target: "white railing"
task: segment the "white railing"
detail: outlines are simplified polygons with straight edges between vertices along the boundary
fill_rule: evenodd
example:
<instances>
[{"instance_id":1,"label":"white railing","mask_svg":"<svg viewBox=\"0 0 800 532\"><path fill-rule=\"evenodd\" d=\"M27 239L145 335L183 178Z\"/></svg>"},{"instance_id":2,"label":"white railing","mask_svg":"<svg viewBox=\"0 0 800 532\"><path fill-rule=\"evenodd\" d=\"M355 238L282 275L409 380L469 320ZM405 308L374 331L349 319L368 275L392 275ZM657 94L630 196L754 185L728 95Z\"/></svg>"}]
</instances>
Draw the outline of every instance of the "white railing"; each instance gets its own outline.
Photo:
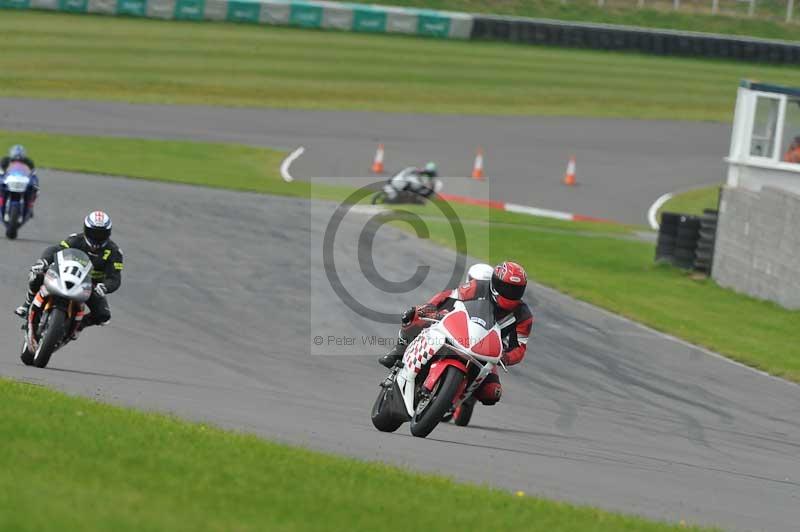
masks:
<instances>
[{"instance_id":1,"label":"white railing","mask_svg":"<svg viewBox=\"0 0 800 532\"><path fill-rule=\"evenodd\" d=\"M778 19L788 22L799 22L794 20L794 0L682 0L641 0L588 0L587 4L595 1L598 7L608 9L622 9L635 6L640 9L648 9L680 11L692 13L706 13L714 15L721 15ZM562 4L579 3L585 3L580 0L560 0Z\"/></svg>"}]
</instances>

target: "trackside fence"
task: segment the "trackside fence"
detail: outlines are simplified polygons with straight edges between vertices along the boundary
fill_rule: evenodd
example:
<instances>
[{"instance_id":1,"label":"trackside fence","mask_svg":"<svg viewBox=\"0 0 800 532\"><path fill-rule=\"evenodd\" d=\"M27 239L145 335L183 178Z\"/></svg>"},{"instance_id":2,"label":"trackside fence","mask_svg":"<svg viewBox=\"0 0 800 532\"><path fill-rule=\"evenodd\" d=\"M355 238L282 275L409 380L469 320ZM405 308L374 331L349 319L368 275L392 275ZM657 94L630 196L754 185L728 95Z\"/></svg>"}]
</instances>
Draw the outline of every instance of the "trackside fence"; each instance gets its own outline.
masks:
<instances>
[{"instance_id":1,"label":"trackside fence","mask_svg":"<svg viewBox=\"0 0 800 532\"><path fill-rule=\"evenodd\" d=\"M505 41L539 45L625 51L663 55L692 56L787 64L800 64L800 42L750 38L735 36L600 24L564 22L555 20L475 15L463 13L373 5L317 1L271 0L0 0L0 9L29 9L177 20L203 20L290 26L372 33L397 33L439 38Z\"/></svg>"}]
</instances>

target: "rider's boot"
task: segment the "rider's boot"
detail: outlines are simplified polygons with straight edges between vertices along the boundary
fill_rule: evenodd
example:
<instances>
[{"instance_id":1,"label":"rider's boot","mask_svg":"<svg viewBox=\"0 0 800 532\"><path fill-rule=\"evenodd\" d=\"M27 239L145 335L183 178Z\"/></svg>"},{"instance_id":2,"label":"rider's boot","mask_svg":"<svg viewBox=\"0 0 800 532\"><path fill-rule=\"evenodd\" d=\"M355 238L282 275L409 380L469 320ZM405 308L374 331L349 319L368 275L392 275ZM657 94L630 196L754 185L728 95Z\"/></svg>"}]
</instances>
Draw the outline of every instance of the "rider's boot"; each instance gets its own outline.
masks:
<instances>
[{"instance_id":1,"label":"rider's boot","mask_svg":"<svg viewBox=\"0 0 800 532\"><path fill-rule=\"evenodd\" d=\"M407 346L407 341L401 337L398 337L398 340L395 346L389 352L378 359L379 363L387 368L392 368L396 364L400 362Z\"/></svg>"},{"instance_id":2,"label":"rider's boot","mask_svg":"<svg viewBox=\"0 0 800 532\"><path fill-rule=\"evenodd\" d=\"M30 306L32 303L35 295L29 289L26 294L26 299L24 303L16 308L14 312L19 317L24 319L27 317Z\"/></svg>"}]
</instances>

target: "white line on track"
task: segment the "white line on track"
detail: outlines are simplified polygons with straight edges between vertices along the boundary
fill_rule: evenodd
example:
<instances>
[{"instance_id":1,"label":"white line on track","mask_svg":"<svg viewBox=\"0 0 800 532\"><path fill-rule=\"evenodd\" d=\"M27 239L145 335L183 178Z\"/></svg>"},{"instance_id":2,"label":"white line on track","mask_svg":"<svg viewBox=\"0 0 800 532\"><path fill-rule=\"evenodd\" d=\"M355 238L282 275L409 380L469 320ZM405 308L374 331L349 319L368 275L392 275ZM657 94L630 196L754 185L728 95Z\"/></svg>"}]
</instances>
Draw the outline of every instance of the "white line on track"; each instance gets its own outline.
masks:
<instances>
[{"instance_id":1,"label":"white line on track","mask_svg":"<svg viewBox=\"0 0 800 532\"><path fill-rule=\"evenodd\" d=\"M670 199L674 196L674 193L668 193L661 196L652 204L647 213L647 217L649 224L652 229L657 231L659 228L659 224L656 218L659 209Z\"/></svg>"},{"instance_id":2,"label":"white line on track","mask_svg":"<svg viewBox=\"0 0 800 532\"><path fill-rule=\"evenodd\" d=\"M285 182L292 182L294 179L291 174L289 170L292 163L304 153L305 149L302 145L296 149L284 159L280 167L280 172L282 177Z\"/></svg>"}]
</instances>

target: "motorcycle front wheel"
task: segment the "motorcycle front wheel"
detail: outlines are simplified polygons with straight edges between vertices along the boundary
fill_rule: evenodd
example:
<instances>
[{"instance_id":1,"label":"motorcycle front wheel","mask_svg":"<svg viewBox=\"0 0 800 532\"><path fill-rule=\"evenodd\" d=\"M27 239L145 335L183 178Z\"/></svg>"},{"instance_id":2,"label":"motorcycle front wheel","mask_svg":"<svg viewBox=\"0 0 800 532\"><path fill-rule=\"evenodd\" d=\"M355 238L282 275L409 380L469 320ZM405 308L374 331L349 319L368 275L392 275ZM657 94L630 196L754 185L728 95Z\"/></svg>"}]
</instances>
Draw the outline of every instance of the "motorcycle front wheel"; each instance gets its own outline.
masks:
<instances>
[{"instance_id":1,"label":"motorcycle front wheel","mask_svg":"<svg viewBox=\"0 0 800 532\"><path fill-rule=\"evenodd\" d=\"M380 191L373 195L373 196L371 200L371 205L376 205L385 203L387 196L387 195L384 191Z\"/></svg>"},{"instance_id":2,"label":"motorcycle front wheel","mask_svg":"<svg viewBox=\"0 0 800 532\"><path fill-rule=\"evenodd\" d=\"M410 424L411 434L418 437L425 437L432 432L452 406L456 394L461 383L465 376L457 367L449 366L437 382L429 396L420 400Z\"/></svg>"},{"instance_id":3,"label":"motorcycle front wheel","mask_svg":"<svg viewBox=\"0 0 800 532\"><path fill-rule=\"evenodd\" d=\"M20 360L27 366L33 365L34 353L30 349L27 343L27 340L25 340L21 349Z\"/></svg>"},{"instance_id":4,"label":"motorcycle front wheel","mask_svg":"<svg viewBox=\"0 0 800 532\"><path fill-rule=\"evenodd\" d=\"M34 354L33 365L40 368L46 367L50 359L58 344L64 336L65 329L66 315L64 310L58 308L54 308L47 319L44 331Z\"/></svg>"},{"instance_id":5,"label":"motorcycle front wheel","mask_svg":"<svg viewBox=\"0 0 800 532\"><path fill-rule=\"evenodd\" d=\"M13 240L17 238L19 225L20 205L15 203L10 206L8 211L9 217L9 221L6 227L6 237Z\"/></svg>"}]
</instances>

